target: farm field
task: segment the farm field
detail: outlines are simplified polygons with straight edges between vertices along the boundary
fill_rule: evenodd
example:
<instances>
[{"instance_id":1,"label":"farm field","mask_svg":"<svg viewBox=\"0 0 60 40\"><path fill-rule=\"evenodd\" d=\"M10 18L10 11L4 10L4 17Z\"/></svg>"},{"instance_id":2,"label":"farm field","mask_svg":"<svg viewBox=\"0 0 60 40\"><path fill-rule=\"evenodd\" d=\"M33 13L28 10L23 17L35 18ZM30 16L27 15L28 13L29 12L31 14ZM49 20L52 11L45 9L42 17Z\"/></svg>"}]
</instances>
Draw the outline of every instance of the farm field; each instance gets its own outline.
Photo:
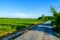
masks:
<instances>
[{"instance_id":1,"label":"farm field","mask_svg":"<svg viewBox=\"0 0 60 40\"><path fill-rule=\"evenodd\" d=\"M44 21L40 20L29 18L22 18L24 19L18 18L0 18L0 37L1 37L9 33L12 33L18 30L24 29L28 27L29 27L29 25L39 24L40 23Z\"/></svg>"}]
</instances>

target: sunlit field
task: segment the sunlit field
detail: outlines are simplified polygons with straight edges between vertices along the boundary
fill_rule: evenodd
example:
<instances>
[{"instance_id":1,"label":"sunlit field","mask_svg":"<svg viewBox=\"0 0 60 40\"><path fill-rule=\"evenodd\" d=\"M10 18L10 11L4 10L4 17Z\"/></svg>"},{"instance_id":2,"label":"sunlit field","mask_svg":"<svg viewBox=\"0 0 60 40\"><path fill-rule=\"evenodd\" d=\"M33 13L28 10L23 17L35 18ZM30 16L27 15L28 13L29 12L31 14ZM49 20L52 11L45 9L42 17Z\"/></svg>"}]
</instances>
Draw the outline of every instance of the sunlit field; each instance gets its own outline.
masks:
<instances>
[{"instance_id":1,"label":"sunlit field","mask_svg":"<svg viewBox=\"0 0 60 40\"><path fill-rule=\"evenodd\" d=\"M44 21L40 20L29 18L28 19L26 18L23 19L19 18L0 18L0 37L5 35L9 33L12 33L18 30L24 29L28 27L30 26L28 25L34 25L35 23L35 25L40 23Z\"/></svg>"}]
</instances>

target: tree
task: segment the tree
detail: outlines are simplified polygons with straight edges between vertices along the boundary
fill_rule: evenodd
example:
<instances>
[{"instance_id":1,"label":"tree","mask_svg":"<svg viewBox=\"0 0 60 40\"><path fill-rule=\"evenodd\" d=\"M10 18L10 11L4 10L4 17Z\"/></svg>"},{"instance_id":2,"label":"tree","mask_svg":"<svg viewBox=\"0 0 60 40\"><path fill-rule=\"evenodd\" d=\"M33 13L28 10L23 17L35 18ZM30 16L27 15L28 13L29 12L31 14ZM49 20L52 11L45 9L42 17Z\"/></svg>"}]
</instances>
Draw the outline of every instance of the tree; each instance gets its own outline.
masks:
<instances>
[{"instance_id":1,"label":"tree","mask_svg":"<svg viewBox=\"0 0 60 40\"><path fill-rule=\"evenodd\" d=\"M38 20L41 20L43 18L39 17L38 16Z\"/></svg>"},{"instance_id":2,"label":"tree","mask_svg":"<svg viewBox=\"0 0 60 40\"><path fill-rule=\"evenodd\" d=\"M60 13L56 11L54 7L51 7L51 10L53 14L54 19L52 20L52 24L53 28L56 32L60 33Z\"/></svg>"},{"instance_id":3,"label":"tree","mask_svg":"<svg viewBox=\"0 0 60 40\"><path fill-rule=\"evenodd\" d=\"M45 15L44 14L40 17L37 18L40 20L44 20L45 19Z\"/></svg>"},{"instance_id":4,"label":"tree","mask_svg":"<svg viewBox=\"0 0 60 40\"><path fill-rule=\"evenodd\" d=\"M57 12L54 7L51 6L51 12L52 12L54 17L56 17L57 16Z\"/></svg>"}]
</instances>

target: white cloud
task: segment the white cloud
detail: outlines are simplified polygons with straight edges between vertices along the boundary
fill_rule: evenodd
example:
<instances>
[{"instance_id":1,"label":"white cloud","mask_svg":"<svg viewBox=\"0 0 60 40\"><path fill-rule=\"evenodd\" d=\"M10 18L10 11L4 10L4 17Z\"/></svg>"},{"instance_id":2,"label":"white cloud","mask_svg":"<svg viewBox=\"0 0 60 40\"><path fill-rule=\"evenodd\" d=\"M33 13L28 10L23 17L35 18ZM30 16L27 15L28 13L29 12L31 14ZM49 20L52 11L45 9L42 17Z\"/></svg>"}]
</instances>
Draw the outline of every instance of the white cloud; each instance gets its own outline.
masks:
<instances>
[{"instance_id":1,"label":"white cloud","mask_svg":"<svg viewBox=\"0 0 60 40\"><path fill-rule=\"evenodd\" d=\"M16 17L25 18L35 18L36 15L30 14L18 13L14 14Z\"/></svg>"},{"instance_id":2,"label":"white cloud","mask_svg":"<svg viewBox=\"0 0 60 40\"><path fill-rule=\"evenodd\" d=\"M29 16L23 13L15 13L17 14L13 14L18 17L24 17L22 18Z\"/></svg>"},{"instance_id":3,"label":"white cloud","mask_svg":"<svg viewBox=\"0 0 60 40\"><path fill-rule=\"evenodd\" d=\"M32 14L20 13L8 13L10 14L4 13L6 14L1 14L0 16L2 17L6 17L17 18L36 18L36 15Z\"/></svg>"}]
</instances>

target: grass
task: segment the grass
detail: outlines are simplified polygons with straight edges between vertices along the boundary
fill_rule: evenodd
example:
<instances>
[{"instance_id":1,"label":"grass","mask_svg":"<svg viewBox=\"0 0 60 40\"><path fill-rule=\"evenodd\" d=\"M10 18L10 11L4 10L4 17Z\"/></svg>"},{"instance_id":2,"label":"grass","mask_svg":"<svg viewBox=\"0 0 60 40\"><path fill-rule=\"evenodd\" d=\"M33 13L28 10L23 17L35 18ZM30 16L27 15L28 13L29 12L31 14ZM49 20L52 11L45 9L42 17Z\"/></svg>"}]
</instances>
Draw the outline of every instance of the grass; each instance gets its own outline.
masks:
<instances>
[{"instance_id":1,"label":"grass","mask_svg":"<svg viewBox=\"0 0 60 40\"><path fill-rule=\"evenodd\" d=\"M11 32L16 31L16 29L11 27L12 26L0 26L0 37L9 33L13 33Z\"/></svg>"},{"instance_id":2,"label":"grass","mask_svg":"<svg viewBox=\"0 0 60 40\"><path fill-rule=\"evenodd\" d=\"M18 25L23 24L32 24L36 22L39 22L41 20L33 19L25 19L13 18L1 18L0 20L0 24L20 24Z\"/></svg>"},{"instance_id":3,"label":"grass","mask_svg":"<svg viewBox=\"0 0 60 40\"><path fill-rule=\"evenodd\" d=\"M38 24L44 21L35 19L27 18L29 19L24 18L26 19L16 18L0 18L0 37L1 37L9 33L13 33L13 32L18 30L25 29L27 26L35 24Z\"/></svg>"}]
</instances>

